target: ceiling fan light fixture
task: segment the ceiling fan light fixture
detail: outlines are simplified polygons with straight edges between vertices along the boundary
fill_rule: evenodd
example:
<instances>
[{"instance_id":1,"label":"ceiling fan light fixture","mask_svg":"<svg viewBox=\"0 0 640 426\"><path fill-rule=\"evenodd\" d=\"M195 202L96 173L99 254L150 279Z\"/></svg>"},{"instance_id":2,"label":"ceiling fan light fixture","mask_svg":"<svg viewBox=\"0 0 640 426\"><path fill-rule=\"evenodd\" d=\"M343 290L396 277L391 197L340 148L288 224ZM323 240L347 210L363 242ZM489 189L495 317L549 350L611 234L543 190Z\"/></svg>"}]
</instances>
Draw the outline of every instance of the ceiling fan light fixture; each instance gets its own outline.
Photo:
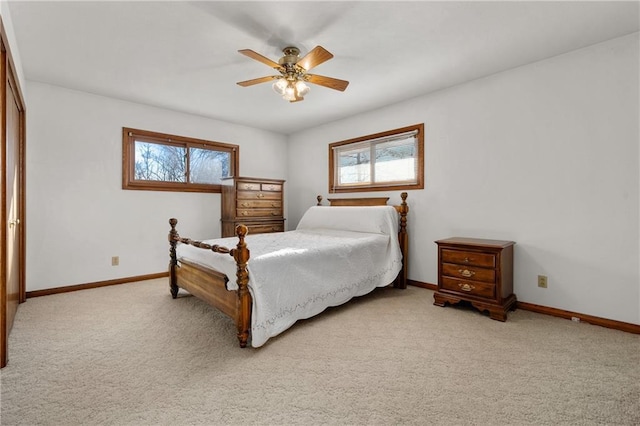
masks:
<instances>
[{"instance_id":1,"label":"ceiling fan light fixture","mask_svg":"<svg viewBox=\"0 0 640 426\"><path fill-rule=\"evenodd\" d=\"M295 85L295 88L298 95L298 97L303 97L310 91L310 87L303 81L302 80L298 80Z\"/></svg>"},{"instance_id":2,"label":"ceiling fan light fixture","mask_svg":"<svg viewBox=\"0 0 640 426\"><path fill-rule=\"evenodd\" d=\"M285 92L286 87L287 88L288 84L287 80L284 78L279 78L273 83L272 87L276 93L277 93L281 96L284 96Z\"/></svg>"},{"instance_id":3,"label":"ceiling fan light fixture","mask_svg":"<svg viewBox=\"0 0 640 426\"><path fill-rule=\"evenodd\" d=\"M289 101L294 101L296 98L296 91L295 86L291 83L289 83L285 89L284 92L283 99Z\"/></svg>"}]
</instances>

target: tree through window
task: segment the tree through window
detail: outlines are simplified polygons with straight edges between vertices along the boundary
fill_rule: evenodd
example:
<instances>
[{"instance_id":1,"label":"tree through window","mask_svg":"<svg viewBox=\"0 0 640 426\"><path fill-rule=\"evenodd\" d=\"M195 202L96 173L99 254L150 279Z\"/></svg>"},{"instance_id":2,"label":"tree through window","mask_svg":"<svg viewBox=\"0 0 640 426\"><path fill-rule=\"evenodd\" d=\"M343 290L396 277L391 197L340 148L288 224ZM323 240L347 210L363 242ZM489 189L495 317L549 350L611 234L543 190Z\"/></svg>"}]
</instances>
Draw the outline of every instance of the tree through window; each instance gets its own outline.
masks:
<instances>
[{"instance_id":1,"label":"tree through window","mask_svg":"<svg viewBox=\"0 0 640 426\"><path fill-rule=\"evenodd\" d=\"M239 147L235 145L189 138L127 128L123 128L123 189L133 189L178 191L221 192L222 178L236 175L239 161Z\"/></svg>"}]
</instances>

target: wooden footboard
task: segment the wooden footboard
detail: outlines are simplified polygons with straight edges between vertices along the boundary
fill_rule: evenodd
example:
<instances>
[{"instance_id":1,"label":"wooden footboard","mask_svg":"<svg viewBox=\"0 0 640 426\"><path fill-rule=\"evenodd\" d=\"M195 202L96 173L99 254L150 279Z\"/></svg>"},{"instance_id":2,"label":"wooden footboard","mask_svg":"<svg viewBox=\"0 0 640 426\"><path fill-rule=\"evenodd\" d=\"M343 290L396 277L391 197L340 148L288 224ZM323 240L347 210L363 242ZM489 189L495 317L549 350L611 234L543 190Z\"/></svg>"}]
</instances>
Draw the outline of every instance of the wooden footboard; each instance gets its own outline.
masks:
<instances>
[{"instance_id":1,"label":"wooden footboard","mask_svg":"<svg viewBox=\"0 0 640 426\"><path fill-rule=\"evenodd\" d=\"M170 289L173 299L177 297L179 288L183 288L193 295L207 302L235 320L237 328L237 336L241 347L246 347L248 341L250 330L252 301L248 286L249 278L246 264L251 256L244 240L248 230L246 226L240 224L236 228L236 234L239 240L236 248L230 249L216 245L210 245L202 242L180 237L176 229L177 219L173 218L169 220L171 228L168 238L170 245ZM186 261L177 262L176 247L178 243L188 244L215 252L233 256L237 266L236 274L238 291L228 291L226 285L228 278L218 271Z\"/></svg>"}]
</instances>

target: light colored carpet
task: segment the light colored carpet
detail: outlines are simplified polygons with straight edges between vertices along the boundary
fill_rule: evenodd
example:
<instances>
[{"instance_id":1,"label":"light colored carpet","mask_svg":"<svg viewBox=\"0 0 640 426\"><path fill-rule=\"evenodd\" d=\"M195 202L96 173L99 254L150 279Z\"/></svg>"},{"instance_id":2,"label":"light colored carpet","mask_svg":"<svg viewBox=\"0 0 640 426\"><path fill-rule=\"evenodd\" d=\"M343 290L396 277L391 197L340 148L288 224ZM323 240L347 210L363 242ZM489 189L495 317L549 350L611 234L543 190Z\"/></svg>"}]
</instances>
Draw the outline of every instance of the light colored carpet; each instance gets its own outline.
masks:
<instances>
[{"instance_id":1,"label":"light colored carpet","mask_svg":"<svg viewBox=\"0 0 640 426\"><path fill-rule=\"evenodd\" d=\"M403 291L385 288L300 323L258 349L239 349L232 321L191 295L171 300L166 279L161 279L30 299L20 307L10 339L10 364L1 371L1 425L168 425L217 424L319 425L323 424L546 425L636 425L640 424L640 336L520 310L510 313L507 323L497 322L470 308L434 307L431 291L413 287Z\"/></svg>"}]
</instances>

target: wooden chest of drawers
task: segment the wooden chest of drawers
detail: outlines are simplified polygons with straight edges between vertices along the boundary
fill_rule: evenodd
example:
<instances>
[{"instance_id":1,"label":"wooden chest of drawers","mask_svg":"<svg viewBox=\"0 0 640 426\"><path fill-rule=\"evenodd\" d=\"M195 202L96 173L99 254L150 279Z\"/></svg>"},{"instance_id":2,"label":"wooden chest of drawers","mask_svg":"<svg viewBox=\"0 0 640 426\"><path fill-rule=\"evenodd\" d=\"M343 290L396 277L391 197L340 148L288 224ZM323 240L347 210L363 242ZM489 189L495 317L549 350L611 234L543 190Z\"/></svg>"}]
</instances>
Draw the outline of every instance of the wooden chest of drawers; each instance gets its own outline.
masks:
<instances>
[{"instance_id":1,"label":"wooden chest of drawers","mask_svg":"<svg viewBox=\"0 0 640 426\"><path fill-rule=\"evenodd\" d=\"M515 309L517 300L513 292L513 250L515 242L507 241L465 238L456 237L437 241L438 247L438 289L434 294L434 305L443 306L447 303L455 304L461 301L468 301L476 308L482 311L488 311L491 318L497 320L506 321L508 311Z\"/></svg>"},{"instance_id":2,"label":"wooden chest of drawers","mask_svg":"<svg viewBox=\"0 0 640 426\"><path fill-rule=\"evenodd\" d=\"M223 179L222 198L222 212L221 216L222 226L222 237L235 236L235 226L242 223L249 228L249 234L257 234L284 231L283 203L284 202L283 191L284 180L243 177L237 177Z\"/></svg>"}]
</instances>

